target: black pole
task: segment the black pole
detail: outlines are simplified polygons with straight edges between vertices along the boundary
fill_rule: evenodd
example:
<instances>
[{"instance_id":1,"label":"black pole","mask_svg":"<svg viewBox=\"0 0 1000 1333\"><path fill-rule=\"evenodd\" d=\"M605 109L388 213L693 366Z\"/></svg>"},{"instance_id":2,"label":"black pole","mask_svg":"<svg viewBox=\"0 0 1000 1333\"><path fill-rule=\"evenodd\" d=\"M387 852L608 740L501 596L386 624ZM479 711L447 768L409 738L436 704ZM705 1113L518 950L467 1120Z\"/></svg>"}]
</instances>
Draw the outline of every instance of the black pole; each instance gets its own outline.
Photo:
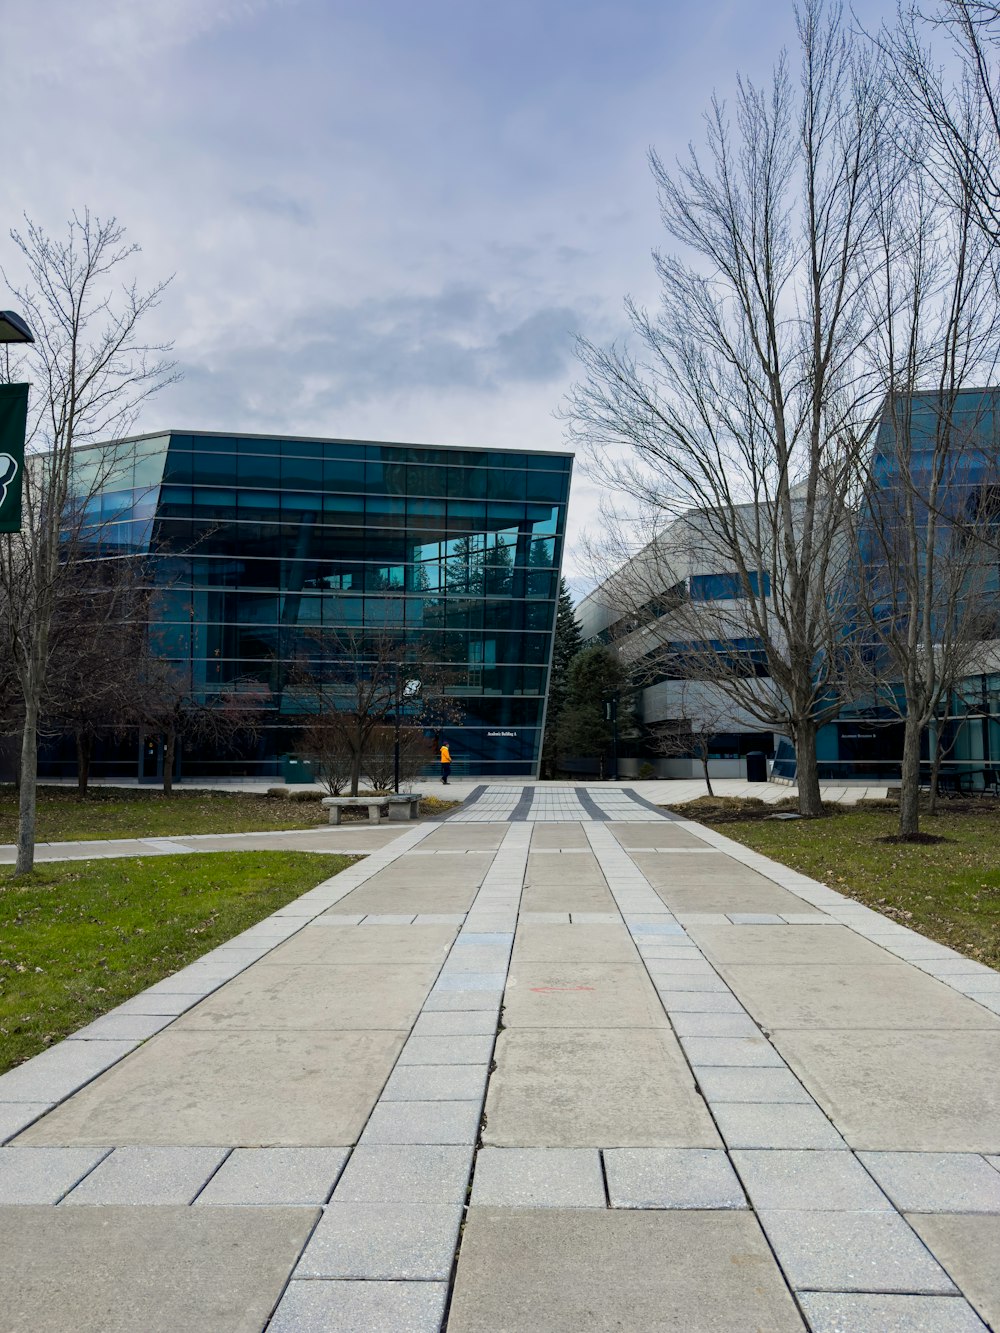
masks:
<instances>
[{"instance_id":1,"label":"black pole","mask_svg":"<svg viewBox=\"0 0 1000 1333\"><path fill-rule=\"evenodd\" d=\"M394 793L399 794L400 772L400 687L399 664L395 663L395 706L394 729Z\"/></svg>"},{"instance_id":2,"label":"black pole","mask_svg":"<svg viewBox=\"0 0 1000 1333\"><path fill-rule=\"evenodd\" d=\"M611 701L612 739L612 772L610 776L612 780L618 780L618 723L617 714L618 700L616 695Z\"/></svg>"}]
</instances>

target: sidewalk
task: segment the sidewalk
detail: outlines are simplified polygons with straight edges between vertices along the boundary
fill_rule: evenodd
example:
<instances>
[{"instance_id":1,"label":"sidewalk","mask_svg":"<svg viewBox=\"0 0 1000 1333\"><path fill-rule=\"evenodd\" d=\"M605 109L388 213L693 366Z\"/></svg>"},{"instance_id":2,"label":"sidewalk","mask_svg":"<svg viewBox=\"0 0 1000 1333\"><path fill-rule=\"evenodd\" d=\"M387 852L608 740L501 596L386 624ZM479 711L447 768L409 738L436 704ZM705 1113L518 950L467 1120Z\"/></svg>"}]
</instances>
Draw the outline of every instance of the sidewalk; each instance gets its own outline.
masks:
<instances>
[{"instance_id":1,"label":"sidewalk","mask_svg":"<svg viewBox=\"0 0 1000 1333\"><path fill-rule=\"evenodd\" d=\"M363 861L0 1081L0 1333L126 1330L299 1333L488 1333L812 1330L816 1333L966 1333L1000 1323L1000 976L695 823L654 813L640 784L513 788L499 783L445 822L406 826Z\"/></svg>"}]
</instances>

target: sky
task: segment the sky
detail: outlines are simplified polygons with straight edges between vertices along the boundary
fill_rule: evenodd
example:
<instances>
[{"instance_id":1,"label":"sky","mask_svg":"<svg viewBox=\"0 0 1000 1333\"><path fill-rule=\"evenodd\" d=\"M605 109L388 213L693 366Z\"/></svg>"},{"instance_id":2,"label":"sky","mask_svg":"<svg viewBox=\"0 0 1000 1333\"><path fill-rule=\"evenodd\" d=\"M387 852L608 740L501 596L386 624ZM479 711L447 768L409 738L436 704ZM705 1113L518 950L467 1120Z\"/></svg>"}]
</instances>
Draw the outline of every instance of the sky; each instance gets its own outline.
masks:
<instances>
[{"instance_id":1,"label":"sky","mask_svg":"<svg viewBox=\"0 0 1000 1333\"><path fill-rule=\"evenodd\" d=\"M651 248L664 245L646 156L650 147L670 161L701 135L701 117L713 93L731 97L737 73L764 80L783 46L795 43L792 5L775 0L261 0L0 0L0 65L6 93L0 214L14 226L26 214L57 235L74 209L118 218L141 249L135 272L146 285L172 275L150 332L173 343L182 378L147 405L138 426L308 435L525 449L568 447L559 410L573 381L575 336L605 343L624 334L623 298L655 301ZM577 466L565 570L579 592L587 582L580 535L596 521L597 490ZM890 12L884 0L859 0L854 9L866 27ZM3 231L0 264L16 280L16 256Z\"/></svg>"}]
</instances>

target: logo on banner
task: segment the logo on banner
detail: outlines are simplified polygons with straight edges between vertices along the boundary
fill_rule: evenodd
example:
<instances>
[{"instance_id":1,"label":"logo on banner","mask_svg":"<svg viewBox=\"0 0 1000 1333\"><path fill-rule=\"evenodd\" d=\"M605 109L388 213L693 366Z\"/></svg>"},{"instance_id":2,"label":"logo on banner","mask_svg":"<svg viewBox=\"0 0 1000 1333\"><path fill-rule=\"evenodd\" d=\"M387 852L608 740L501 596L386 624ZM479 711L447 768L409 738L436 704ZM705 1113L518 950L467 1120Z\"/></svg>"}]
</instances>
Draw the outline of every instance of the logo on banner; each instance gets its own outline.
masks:
<instances>
[{"instance_id":1,"label":"logo on banner","mask_svg":"<svg viewBox=\"0 0 1000 1333\"><path fill-rule=\"evenodd\" d=\"M19 469L18 460L8 453L0 453L0 509L5 504L9 489L16 479Z\"/></svg>"}]
</instances>

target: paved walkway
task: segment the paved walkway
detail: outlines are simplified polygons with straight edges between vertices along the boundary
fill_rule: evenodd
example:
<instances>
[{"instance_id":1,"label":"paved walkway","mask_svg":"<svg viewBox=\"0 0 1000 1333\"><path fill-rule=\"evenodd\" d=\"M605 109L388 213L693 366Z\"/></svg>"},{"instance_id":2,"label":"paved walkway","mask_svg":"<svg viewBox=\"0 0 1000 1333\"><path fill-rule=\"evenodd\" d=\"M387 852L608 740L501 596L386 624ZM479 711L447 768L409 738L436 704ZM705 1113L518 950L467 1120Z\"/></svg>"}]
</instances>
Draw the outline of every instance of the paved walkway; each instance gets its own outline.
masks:
<instances>
[{"instance_id":1,"label":"paved walkway","mask_svg":"<svg viewBox=\"0 0 1000 1333\"><path fill-rule=\"evenodd\" d=\"M575 1333L661 1330L967 1333L1000 1323L1000 976L813 882L688 821L661 817L619 787L611 811L603 787L502 801L490 790L448 822L407 827L363 861L0 1081L0 1333L128 1330L413 1333Z\"/></svg>"}]
</instances>

